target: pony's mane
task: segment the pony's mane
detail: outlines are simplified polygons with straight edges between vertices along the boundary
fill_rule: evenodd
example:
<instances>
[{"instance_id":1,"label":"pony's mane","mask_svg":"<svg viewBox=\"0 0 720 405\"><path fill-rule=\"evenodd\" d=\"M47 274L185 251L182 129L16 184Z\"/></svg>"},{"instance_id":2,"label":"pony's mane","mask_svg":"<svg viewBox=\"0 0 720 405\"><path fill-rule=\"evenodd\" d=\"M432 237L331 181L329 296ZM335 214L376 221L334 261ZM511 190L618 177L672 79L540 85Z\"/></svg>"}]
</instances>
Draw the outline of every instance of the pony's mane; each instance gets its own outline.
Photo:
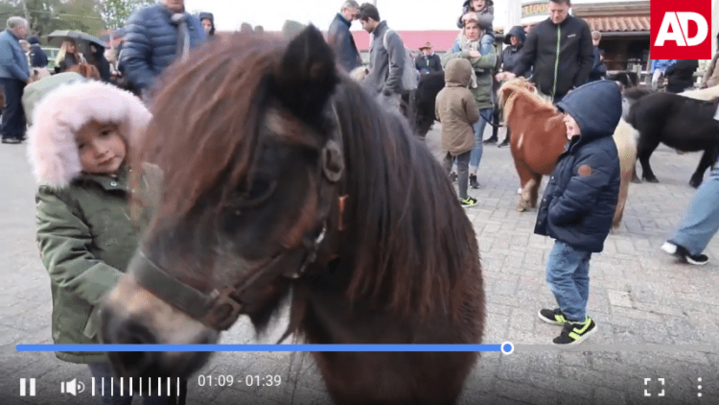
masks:
<instances>
[{"instance_id":1,"label":"pony's mane","mask_svg":"<svg viewBox=\"0 0 720 405\"><path fill-rule=\"evenodd\" d=\"M719 88L717 85L715 86L703 89L691 90L686 91L678 94L679 95L690 98L698 100L709 101L714 101L718 99L719 95Z\"/></svg>"},{"instance_id":2,"label":"pony's mane","mask_svg":"<svg viewBox=\"0 0 720 405\"><path fill-rule=\"evenodd\" d=\"M343 193L348 195L345 205L345 230L342 235L343 269L352 273L347 293L349 297L369 299L375 304L393 311L427 314L441 306L459 317L466 297L452 293L454 286L479 268L476 237L446 175L424 144L414 136L404 119L378 103L347 75L343 75L331 100L342 133L346 172ZM286 47L284 41L255 35L237 34L232 37L216 40L196 51L188 61L172 67L163 77L163 90L153 102L153 119L133 161L154 163L165 171L164 215L183 215L200 206L209 194L231 189L251 171L259 140L261 123L273 96L271 78L277 72Z\"/></svg>"},{"instance_id":3,"label":"pony's mane","mask_svg":"<svg viewBox=\"0 0 720 405\"><path fill-rule=\"evenodd\" d=\"M509 116L511 111L518 96L523 95L527 100L536 104L538 111L548 111L555 112L555 108L550 100L543 99L537 92L533 83L523 77L510 80L501 85L499 92L500 98L499 103L506 113L504 115L506 119ZM510 94L506 96L507 90L511 90Z\"/></svg>"}]
</instances>

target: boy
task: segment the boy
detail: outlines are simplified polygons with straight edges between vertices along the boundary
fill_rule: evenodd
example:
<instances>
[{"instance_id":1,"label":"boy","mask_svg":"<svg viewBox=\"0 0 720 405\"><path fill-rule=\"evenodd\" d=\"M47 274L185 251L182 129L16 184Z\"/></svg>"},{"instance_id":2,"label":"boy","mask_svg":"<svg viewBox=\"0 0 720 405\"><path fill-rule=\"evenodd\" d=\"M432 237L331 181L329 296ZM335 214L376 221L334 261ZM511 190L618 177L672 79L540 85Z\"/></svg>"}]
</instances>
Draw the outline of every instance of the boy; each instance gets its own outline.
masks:
<instances>
[{"instance_id":1,"label":"boy","mask_svg":"<svg viewBox=\"0 0 720 405\"><path fill-rule=\"evenodd\" d=\"M584 85L571 92L558 103L557 108L564 113L569 143L559 158L545 191L538 213L535 233L552 237L556 240L550 253L547 268L547 280L560 308L552 309L540 309L539 318L548 323L563 326L561 334L552 341L557 345L568 345L580 343L597 330L596 324L586 313L589 290L589 261L593 252L601 252L610 229L613 215L618 199L620 172L618 153L612 136L622 114L620 88L612 81L596 81Z\"/></svg>"},{"instance_id":2,"label":"boy","mask_svg":"<svg viewBox=\"0 0 720 405\"><path fill-rule=\"evenodd\" d=\"M467 195L468 183L468 169L471 152L474 146L474 135L473 126L480 118L474 95L468 89L473 71L471 64L467 59L453 59L448 62L445 69L445 86L436 96L435 111L436 117L442 124L441 146L444 154L444 166L449 175L452 168L453 160L457 159L458 173L458 185L460 202L463 207L469 207L477 204L477 200Z\"/></svg>"}]
</instances>

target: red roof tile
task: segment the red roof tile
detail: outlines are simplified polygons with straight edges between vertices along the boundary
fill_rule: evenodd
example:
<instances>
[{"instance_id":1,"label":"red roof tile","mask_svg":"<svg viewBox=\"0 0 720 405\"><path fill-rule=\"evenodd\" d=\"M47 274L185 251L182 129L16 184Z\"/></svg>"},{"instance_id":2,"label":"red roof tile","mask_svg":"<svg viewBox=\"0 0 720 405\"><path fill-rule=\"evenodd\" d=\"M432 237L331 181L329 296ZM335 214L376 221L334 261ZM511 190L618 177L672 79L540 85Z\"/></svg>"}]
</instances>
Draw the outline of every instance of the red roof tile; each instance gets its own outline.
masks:
<instances>
[{"instance_id":1,"label":"red roof tile","mask_svg":"<svg viewBox=\"0 0 720 405\"><path fill-rule=\"evenodd\" d=\"M650 16L632 15L634 16L621 16L599 17L588 17L584 18L590 26L590 30L596 30L602 32L629 32L650 31Z\"/></svg>"},{"instance_id":2,"label":"red roof tile","mask_svg":"<svg viewBox=\"0 0 720 405\"><path fill-rule=\"evenodd\" d=\"M432 45L434 50L441 51L445 51L451 48L460 30L440 31L398 31L398 33L407 47L414 50L418 49L429 41ZM369 51L370 34L364 31L351 31L353 35L356 45L359 51Z\"/></svg>"}]
</instances>

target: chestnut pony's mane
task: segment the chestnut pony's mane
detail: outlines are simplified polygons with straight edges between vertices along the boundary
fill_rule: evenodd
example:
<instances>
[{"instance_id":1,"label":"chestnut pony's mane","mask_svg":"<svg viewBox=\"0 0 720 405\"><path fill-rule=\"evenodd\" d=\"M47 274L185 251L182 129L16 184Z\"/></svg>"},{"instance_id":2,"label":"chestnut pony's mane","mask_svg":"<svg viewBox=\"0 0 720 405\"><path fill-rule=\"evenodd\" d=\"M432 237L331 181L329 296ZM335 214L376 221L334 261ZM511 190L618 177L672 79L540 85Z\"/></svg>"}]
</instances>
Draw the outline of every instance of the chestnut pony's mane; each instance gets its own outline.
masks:
<instances>
[{"instance_id":1,"label":"chestnut pony's mane","mask_svg":"<svg viewBox=\"0 0 720 405\"><path fill-rule=\"evenodd\" d=\"M424 315L443 307L453 316L461 316L464 296L451 293L463 277L478 268L476 237L446 175L423 143L414 136L400 114L389 112L347 76L341 75L321 123L309 123L297 116L298 125L312 125L321 133L340 128L342 134L346 172L341 189L348 196L345 206L345 230L342 235L343 268L351 273L348 296L366 298L391 310ZM265 114L270 106L277 106L278 77L287 43L277 39L254 35L238 34L213 41L194 52L187 62L173 66L163 78L163 89L153 101L153 118L134 160L155 163L165 172L165 192L159 211L161 216L181 217L192 210L219 210L239 184L251 176ZM319 148L307 134L299 131L297 136L283 138L287 143Z\"/></svg>"},{"instance_id":2,"label":"chestnut pony's mane","mask_svg":"<svg viewBox=\"0 0 720 405\"><path fill-rule=\"evenodd\" d=\"M538 93L533 83L522 77L506 81L500 88L498 92L499 96L499 103L505 112L504 117L506 118L509 116L511 111L518 96L522 95L527 99L537 105L538 111L555 111L555 108L550 100L543 99Z\"/></svg>"}]
</instances>

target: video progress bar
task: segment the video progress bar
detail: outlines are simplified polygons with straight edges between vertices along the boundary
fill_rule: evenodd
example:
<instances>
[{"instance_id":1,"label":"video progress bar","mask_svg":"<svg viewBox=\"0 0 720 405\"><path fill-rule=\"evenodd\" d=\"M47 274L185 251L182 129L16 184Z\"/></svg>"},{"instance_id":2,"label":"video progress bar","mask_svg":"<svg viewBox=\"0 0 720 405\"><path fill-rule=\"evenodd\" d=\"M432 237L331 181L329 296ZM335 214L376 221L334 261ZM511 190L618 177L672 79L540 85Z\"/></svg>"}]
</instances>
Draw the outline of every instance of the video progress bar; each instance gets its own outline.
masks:
<instances>
[{"instance_id":1,"label":"video progress bar","mask_svg":"<svg viewBox=\"0 0 720 405\"><path fill-rule=\"evenodd\" d=\"M562 346L550 344L516 344L514 347L516 352L536 352L559 351L568 351L583 352L587 351L604 352L693 352L718 353L718 346L710 345L703 345L679 344L675 345L657 344L586 344L582 344L569 346Z\"/></svg>"},{"instance_id":2,"label":"video progress bar","mask_svg":"<svg viewBox=\"0 0 720 405\"><path fill-rule=\"evenodd\" d=\"M103 352L135 352L139 351L152 352L501 352L508 354L512 352L514 347L510 342L501 344L279 344L140 344L18 344L15 349L19 352L45 352L68 351Z\"/></svg>"}]
</instances>

